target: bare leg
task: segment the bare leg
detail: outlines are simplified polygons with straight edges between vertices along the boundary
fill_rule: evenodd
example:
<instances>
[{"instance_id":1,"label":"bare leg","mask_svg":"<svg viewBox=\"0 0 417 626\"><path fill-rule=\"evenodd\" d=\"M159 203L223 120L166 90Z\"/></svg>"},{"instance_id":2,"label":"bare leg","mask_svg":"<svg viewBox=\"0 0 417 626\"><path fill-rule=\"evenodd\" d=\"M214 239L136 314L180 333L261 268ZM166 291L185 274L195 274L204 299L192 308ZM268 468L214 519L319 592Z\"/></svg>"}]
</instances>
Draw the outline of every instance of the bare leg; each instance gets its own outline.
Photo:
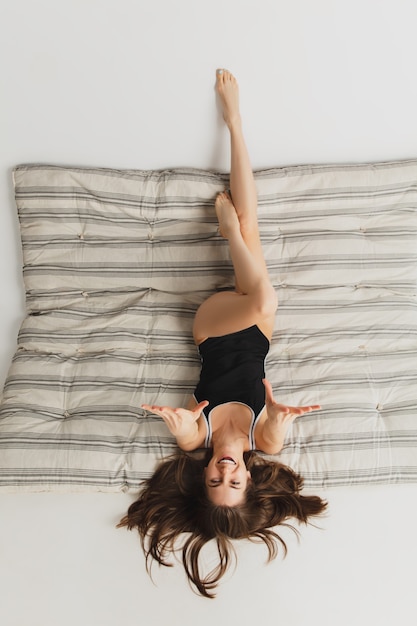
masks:
<instances>
[{"instance_id":1,"label":"bare leg","mask_svg":"<svg viewBox=\"0 0 417 626\"><path fill-rule=\"evenodd\" d=\"M247 244L244 236L242 232L240 221L235 207L230 197L227 193L221 193L216 197L215 207L219 223L220 234L229 241L229 248L231 257L235 272L235 276L237 291L242 294L257 294L263 287L265 282L269 284L269 279L263 258L260 261Z\"/></svg>"},{"instance_id":2,"label":"bare leg","mask_svg":"<svg viewBox=\"0 0 417 626\"><path fill-rule=\"evenodd\" d=\"M256 323L267 337L271 338L277 302L276 295L270 282L261 245L257 220L257 192L242 130L239 108L238 88L236 80L230 73L225 70L217 74L217 89L222 103L224 118L230 131L231 143L231 165L230 184L232 199L225 193L219 194L215 204L221 235L228 239L232 261L235 269L236 292L224 292L213 295L204 302L197 312L194 325L195 342L199 343L209 336L220 336L241 330Z\"/></svg>"},{"instance_id":3,"label":"bare leg","mask_svg":"<svg viewBox=\"0 0 417 626\"><path fill-rule=\"evenodd\" d=\"M257 192L252 169L243 133L239 104L239 91L236 79L227 70L222 70L217 76L216 88L222 104L224 118L230 132L231 148L231 158L230 189L233 203L238 214L242 235L246 244L258 263L262 265L266 273L266 268L260 238L257 217Z\"/></svg>"}]
</instances>

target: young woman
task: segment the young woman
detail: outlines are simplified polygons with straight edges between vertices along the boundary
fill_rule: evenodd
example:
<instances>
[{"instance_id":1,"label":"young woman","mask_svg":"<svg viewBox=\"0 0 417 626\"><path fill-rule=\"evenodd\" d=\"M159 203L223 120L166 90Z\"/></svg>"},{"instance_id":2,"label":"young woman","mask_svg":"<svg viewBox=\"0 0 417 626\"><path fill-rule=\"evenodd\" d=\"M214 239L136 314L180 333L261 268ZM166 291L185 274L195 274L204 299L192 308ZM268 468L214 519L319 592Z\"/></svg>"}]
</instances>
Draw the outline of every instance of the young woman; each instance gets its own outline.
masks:
<instances>
[{"instance_id":1,"label":"young woman","mask_svg":"<svg viewBox=\"0 0 417 626\"><path fill-rule=\"evenodd\" d=\"M237 81L227 70L218 70L216 85L231 140L230 192L219 193L215 201L220 233L228 242L235 275L235 291L219 292L208 298L196 312L193 331L202 361L200 379L188 408L142 405L145 409L161 417L184 452L162 463L145 485L138 501L133 504L119 525L138 529L146 556L166 566L168 553L176 550L175 541L185 532L188 536L182 548L184 566L189 580L203 596L208 597L227 568L233 551L230 539L251 538L265 541L271 560L277 553L276 541L286 544L271 528L292 517L306 523L309 517L321 513L327 505L317 496L301 496L302 478L289 468L277 462L267 461L252 451L256 449L268 454L279 454L290 424L304 413L320 409L318 405L295 407L283 405L275 400L270 383L265 377L264 365L272 335L277 304L277 296L269 278L260 240L257 218L257 191L242 130ZM205 576L200 572L199 555L202 548L211 539L216 539L219 558L219 565ZM187 453L202 448L208 448L207 458L199 460Z\"/></svg>"}]
</instances>

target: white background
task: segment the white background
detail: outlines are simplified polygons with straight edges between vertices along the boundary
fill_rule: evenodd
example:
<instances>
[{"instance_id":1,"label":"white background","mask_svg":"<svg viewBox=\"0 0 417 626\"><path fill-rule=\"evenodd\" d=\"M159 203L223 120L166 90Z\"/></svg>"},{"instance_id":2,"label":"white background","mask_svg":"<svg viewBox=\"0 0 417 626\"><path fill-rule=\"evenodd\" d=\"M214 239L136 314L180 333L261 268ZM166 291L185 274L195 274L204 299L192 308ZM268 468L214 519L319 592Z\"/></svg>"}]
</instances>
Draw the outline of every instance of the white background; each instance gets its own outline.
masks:
<instances>
[{"instance_id":1,"label":"white background","mask_svg":"<svg viewBox=\"0 0 417 626\"><path fill-rule=\"evenodd\" d=\"M246 133L254 169L299 163L375 161L417 157L416 0L174 0L2 0L0 7L1 111L0 214L1 294L0 383L5 378L24 311L19 234L11 183L11 167L28 162L144 169L186 166L228 170L227 136L215 103L214 84L216 67L229 67L239 79ZM303 529L300 545L288 534L289 557L266 566L264 549L255 545L238 545L239 566L234 574L227 576L214 602L197 597L188 589L180 565L168 570L155 570L155 586L146 575L137 536L114 527L132 499L126 495L24 494L0 495L0 622L2 626L140 626L236 623L247 625L262 621L285 626L416 625L414 567L417 557L415 534L417 486L411 485L384 487L335 489L323 494L331 502L328 515L317 528Z\"/></svg>"}]
</instances>

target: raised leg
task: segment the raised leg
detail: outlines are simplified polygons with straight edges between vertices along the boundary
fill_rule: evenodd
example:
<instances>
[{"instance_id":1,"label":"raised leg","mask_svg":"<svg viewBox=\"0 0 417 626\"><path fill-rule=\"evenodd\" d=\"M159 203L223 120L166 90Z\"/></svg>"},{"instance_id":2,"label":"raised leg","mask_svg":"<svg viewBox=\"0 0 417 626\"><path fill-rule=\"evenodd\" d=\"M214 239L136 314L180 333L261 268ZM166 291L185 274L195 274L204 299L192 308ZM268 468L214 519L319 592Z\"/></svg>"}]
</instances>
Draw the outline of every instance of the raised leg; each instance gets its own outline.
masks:
<instances>
[{"instance_id":1,"label":"raised leg","mask_svg":"<svg viewBox=\"0 0 417 626\"><path fill-rule=\"evenodd\" d=\"M253 246L247 244L247 237L242 230L241 223L234 205L230 197L227 193L222 193L217 196L215 203L215 208L219 223L219 230L221 235L228 240L230 253L235 272L236 290L239 293L244 295L257 294L259 290L265 282L269 284L269 278L263 256L259 236L257 238L259 242L259 246L254 253ZM256 235L252 231L251 243L255 242Z\"/></svg>"},{"instance_id":2,"label":"raised leg","mask_svg":"<svg viewBox=\"0 0 417 626\"><path fill-rule=\"evenodd\" d=\"M194 325L194 336L196 343L200 343L208 337L225 335L257 324L269 339L272 333L277 302L275 291L270 282L260 240L257 216L257 191L243 134L239 108L238 86L234 77L224 69L217 73L217 89L222 104L224 118L230 132L231 144L231 162L230 189L232 198L226 193L219 194L215 204L221 235L228 239L231 257L235 272L236 292L221 292L210 297L202 304L197 312Z\"/></svg>"},{"instance_id":3,"label":"raised leg","mask_svg":"<svg viewBox=\"0 0 417 626\"><path fill-rule=\"evenodd\" d=\"M233 203L239 218L241 232L247 246L257 262L264 268L265 274L267 272L260 240L257 216L257 191L247 148L243 133L239 104L239 90L237 82L233 75L224 69L217 73L216 89L219 95L223 110L223 116L230 132L231 157L230 188Z\"/></svg>"}]
</instances>

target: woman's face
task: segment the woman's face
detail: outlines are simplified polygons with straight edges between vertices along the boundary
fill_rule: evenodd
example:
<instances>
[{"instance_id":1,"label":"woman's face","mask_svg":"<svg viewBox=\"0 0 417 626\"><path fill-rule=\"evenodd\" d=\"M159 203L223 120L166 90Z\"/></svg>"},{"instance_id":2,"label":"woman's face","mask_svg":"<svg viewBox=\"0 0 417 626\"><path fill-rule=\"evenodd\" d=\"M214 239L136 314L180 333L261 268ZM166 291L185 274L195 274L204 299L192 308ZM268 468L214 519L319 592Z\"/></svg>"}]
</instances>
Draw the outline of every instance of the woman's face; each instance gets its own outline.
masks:
<instances>
[{"instance_id":1,"label":"woman's face","mask_svg":"<svg viewBox=\"0 0 417 626\"><path fill-rule=\"evenodd\" d=\"M246 468L243 458L234 458L227 456L216 457L214 454L205 470L205 483L209 500L214 504L220 506L236 506L245 501L245 494L248 482L251 478L250 473Z\"/></svg>"}]
</instances>

